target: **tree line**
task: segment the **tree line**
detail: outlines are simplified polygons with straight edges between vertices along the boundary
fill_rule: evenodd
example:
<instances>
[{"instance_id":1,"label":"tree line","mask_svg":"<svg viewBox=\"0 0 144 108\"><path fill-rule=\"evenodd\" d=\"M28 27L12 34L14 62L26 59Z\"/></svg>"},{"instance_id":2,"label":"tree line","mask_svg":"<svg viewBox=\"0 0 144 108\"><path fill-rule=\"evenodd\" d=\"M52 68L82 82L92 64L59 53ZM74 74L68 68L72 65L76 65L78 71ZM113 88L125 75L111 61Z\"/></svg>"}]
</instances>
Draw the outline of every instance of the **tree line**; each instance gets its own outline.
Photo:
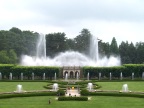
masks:
<instances>
[{"instance_id":1,"label":"tree line","mask_svg":"<svg viewBox=\"0 0 144 108\"><path fill-rule=\"evenodd\" d=\"M14 27L13 27L9 30L0 30L0 63L3 64L15 64L19 63L20 59L21 59L21 55L29 55L33 56L36 55L36 47L38 39L39 33L31 31L23 31L18 28ZM89 54L90 44L90 40L91 36L93 36L89 30L84 28L85 29L82 29L78 35L74 38L72 39L65 36L67 35L63 32L53 33L46 34L46 52L47 56L52 57L53 57L59 53L62 52L69 50L78 51L87 55ZM137 42L136 44L130 43L127 41L123 41L118 45L115 37L113 37L111 43L107 42L104 42L101 40L98 41L98 47L100 55L100 57L104 57L105 56L110 57L110 55L116 56L120 56L122 65L123 64L142 64L144 61L144 42Z\"/></svg>"}]
</instances>

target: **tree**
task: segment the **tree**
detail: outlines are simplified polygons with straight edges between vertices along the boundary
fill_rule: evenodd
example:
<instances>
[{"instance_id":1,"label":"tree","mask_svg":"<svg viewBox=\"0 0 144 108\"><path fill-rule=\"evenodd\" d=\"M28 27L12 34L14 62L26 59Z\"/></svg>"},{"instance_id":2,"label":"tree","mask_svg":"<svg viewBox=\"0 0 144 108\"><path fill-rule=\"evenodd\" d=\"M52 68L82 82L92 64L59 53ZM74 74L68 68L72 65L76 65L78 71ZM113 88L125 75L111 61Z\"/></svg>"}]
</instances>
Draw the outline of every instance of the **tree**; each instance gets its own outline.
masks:
<instances>
[{"instance_id":1,"label":"tree","mask_svg":"<svg viewBox=\"0 0 144 108\"><path fill-rule=\"evenodd\" d=\"M50 33L52 34L47 34L46 37L46 51L47 55L53 57L57 54L61 52L64 52L67 48L66 41L65 43L66 40L65 33Z\"/></svg>"},{"instance_id":2,"label":"tree","mask_svg":"<svg viewBox=\"0 0 144 108\"><path fill-rule=\"evenodd\" d=\"M110 46L108 42L107 43L100 41L99 40L98 46L99 44L99 49L100 57L106 56L109 57L110 55Z\"/></svg>"},{"instance_id":3,"label":"tree","mask_svg":"<svg viewBox=\"0 0 144 108\"><path fill-rule=\"evenodd\" d=\"M116 39L114 38L116 37L113 37L110 47L110 52L111 54L116 56L119 55L119 50Z\"/></svg>"},{"instance_id":4,"label":"tree","mask_svg":"<svg viewBox=\"0 0 144 108\"><path fill-rule=\"evenodd\" d=\"M82 30L78 36L77 35L75 39L74 37L75 45L75 50L76 50L83 53L88 54L88 52L90 45L89 47L90 43L90 39L92 35L91 34L89 30L87 29L82 29Z\"/></svg>"},{"instance_id":5,"label":"tree","mask_svg":"<svg viewBox=\"0 0 144 108\"><path fill-rule=\"evenodd\" d=\"M10 31L17 34L22 34L22 32L19 28L13 27L8 31Z\"/></svg>"},{"instance_id":6,"label":"tree","mask_svg":"<svg viewBox=\"0 0 144 108\"><path fill-rule=\"evenodd\" d=\"M9 57L7 55L7 51L3 50L1 51L0 52L0 63L3 64L8 64L9 62Z\"/></svg>"},{"instance_id":7,"label":"tree","mask_svg":"<svg viewBox=\"0 0 144 108\"><path fill-rule=\"evenodd\" d=\"M12 64L16 64L18 61L17 55L13 49L9 50L7 53L9 54L7 54L9 58L9 63Z\"/></svg>"},{"instance_id":8,"label":"tree","mask_svg":"<svg viewBox=\"0 0 144 108\"><path fill-rule=\"evenodd\" d=\"M142 42L138 42L140 43L136 43L136 63L144 63L144 43Z\"/></svg>"}]
</instances>

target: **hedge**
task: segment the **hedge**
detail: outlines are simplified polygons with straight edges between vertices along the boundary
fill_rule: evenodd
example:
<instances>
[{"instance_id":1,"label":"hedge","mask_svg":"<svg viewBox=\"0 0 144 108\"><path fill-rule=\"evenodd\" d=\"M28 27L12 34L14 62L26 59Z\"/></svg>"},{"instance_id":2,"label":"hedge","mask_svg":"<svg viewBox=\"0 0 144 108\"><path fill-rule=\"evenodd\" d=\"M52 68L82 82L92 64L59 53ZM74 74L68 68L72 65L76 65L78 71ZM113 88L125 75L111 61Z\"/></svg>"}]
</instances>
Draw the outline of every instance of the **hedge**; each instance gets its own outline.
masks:
<instances>
[{"instance_id":1,"label":"hedge","mask_svg":"<svg viewBox=\"0 0 144 108\"><path fill-rule=\"evenodd\" d=\"M142 76L143 71L144 73L144 64L125 64L121 66L105 67L89 67L91 66L87 67L88 66L83 67L84 77L87 77L88 72L90 77L90 78L94 78L99 76L99 73L101 73L101 77L105 77L109 78L110 75L109 75L111 72L112 76L113 77L119 78L120 76L121 71L123 75L123 77L131 77L133 72L134 74L134 76L138 78L141 78Z\"/></svg>"},{"instance_id":2,"label":"hedge","mask_svg":"<svg viewBox=\"0 0 144 108\"><path fill-rule=\"evenodd\" d=\"M88 101L88 97L80 96L82 97L60 97L59 96L58 101L72 101L70 100L75 101Z\"/></svg>"},{"instance_id":3,"label":"hedge","mask_svg":"<svg viewBox=\"0 0 144 108\"><path fill-rule=\"evenodd\" d=\"M21 93L7 94L2 94L0 95L0 99L8 98L21 97L27 97L40 96L56 96L57 94L57 92L32 92L30 93Z\"/></svg>"}]
</instances>

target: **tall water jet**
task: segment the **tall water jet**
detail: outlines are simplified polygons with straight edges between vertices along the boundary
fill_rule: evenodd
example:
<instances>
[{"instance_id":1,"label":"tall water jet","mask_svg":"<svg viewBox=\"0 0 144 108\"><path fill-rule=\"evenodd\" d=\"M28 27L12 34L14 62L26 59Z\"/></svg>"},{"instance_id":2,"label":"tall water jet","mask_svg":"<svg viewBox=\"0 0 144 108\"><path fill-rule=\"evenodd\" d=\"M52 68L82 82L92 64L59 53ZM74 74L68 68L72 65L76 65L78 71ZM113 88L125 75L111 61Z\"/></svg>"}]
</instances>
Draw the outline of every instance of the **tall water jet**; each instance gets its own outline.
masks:
<instances>
[{"instance_id":1,"label":"tall water jet","mask_svg":"<svg viewBox=\"0 0 144 108\"><path fill-rule=\"evenodd\" d=\"M124 79L123 78L123 75L121 71L120 76L120 80Z\"/></svg>"},{"instance_id":2,"label":"tall water jet","mask_svg":"<svg viewBox=\"0 0 144 108\"><path fill-rule=\"evenodd\" d=\"M87 55L74 51L70 51L62 52L58 54L54 58L46 57L46 42L45 35L40 35L37 44L37 48L35 57L33 56L23 55L21 61L21 65L28 66L107 66L105 67L112 66L119 66L120 64L120 58L118 57L113 57L111 55L108 59L107 57L99 58L98 45L98 41L97 37L92 36L90 40L91 40L90 45L89 54Z\"/></svg>"},{"instance_id":3,"label":"tall water jet","mask_svg":"<svg viewBox=\"0 0 144 108\"><path fill-rule=\"evenodd\" d=\"M101 73L99 73L99 80L101 80Z\"/></svg>"},{"instance_id":4,"label":"tall water jet","mask_svg":"<svg viewBox=\"0 0 144 108\"><path fill-rule=\"evenodd\" d=\"M110 79L109 77L110 81L112 78L111 71L109 75Z\"/></svg>"},{"instance_id":5,"label":"tall water jet","mask_svg":"<svg viewBox=\"0 0 144 108\"><path fill-rule=\"evenodd\" d=\"M21 73L21 80L23 80L23 73Z\"/></svg>"},{"instance_id":6,"label":"tall water jet","mask_svg":"<svg viewBox=\"0 0 144 108\"><path fill-rule=\"evenodd\" d=\"M56 79L56 74L55 72L54 79L55 81Z\"/></svg>"},{"instance_id":7,"label":"tall water jet","mask_svg":"<svg viewBox=\"0 0 144 108\"><path fill-rule=\"evenodd\" d=\"M43 73L43 80L45 80L45 73Z\"/></svg>"},{"instance_id":8,"label":"tall water jet","mask_svg":"<svg viewBox=\"0 0 144 108\"><path fill-rule=\"evenodd\" d=\"M12 73L10 73L9 78L9 80L12 80Z\"/></svg>"},{"instance_id":9,"label":"tall water jet","mask_svg":"<svg viewBox=\"0 0 144 108\"><path fill-rule=\"evenodd\" d=\"M89 71L87 74L87 79L89 82Z\"/></svg>"},{"instance_id":10,"label":"tall water jet","mask_svg":"<svg viewBox=\"0 0 144 108\"><path fill-rule=\"evenodd\" d=\"M98 43L98 38L95 36L91 36L90 41L90 57L93 61L94 59L95 64L98 60L99 58Z\"/></svg>"},{"instance_id":11,"label":"tall water jet","mask_svg":"<svg viewBox=\"0 0 144 108\"><path fill-rule=\"evenodd\" d=\"M16 88L16 91L14 91L19 93L23 91L22 89L22 85L18 84Z\"/></svg>"},{"instance_id":12,"label":"tall water jet","mask_svg":"<svg viewBox=\"0 0 144 108\"><path fill-rule=\"evenodd\" d=\"M65 76L65 81L69 80L68 79L68 73L66 73Z\"/></svg>"},{"instance_id":13,"label":"tall water jet","mask_svg":"<svg viewBox=\"0 0 144 108\"><path fill-rule=\"evenodd\" d=\"M41 34L39 37L37 45L37 54L36 52L37 55L36 56L37 58L46 59L46 42L45 35Z\"/></svg>"},{"instance_id":14,"label":"tall water jet","mask_svg":"<svg viewBox=\"0 0 144 108\"><path fill-rule=\"evenodd\" d=\"M34 73L32 73L32 80L34 80Z\"/></svg>"},{"instance_id":15,"label":"tall water jet","mask_svg":"<svg viewBox=\"0 0 144 108\"><path fill-rule=\"evenodd\" d=\"M134 80L134 73L132 73L132 80Z\"/></svg>"},{"instance_id":16,"label":"tall water jet","mask_svg":"<svg viewBox=\"0 0 144 108\"><path fill-rule=\"evenodd\" d=\"M144 72L142 72L142 80L144 80Z\"/></svg>"},{"instance_id":17,"label":"tall water jet","mask_svg":"<svg viewBox=\"0 0 144 108\"><path fill-rule=\"evenodd\" d=\"M92 83L88 83L87 87L90 92L93 88L93 84Z\"/></svg>"},{"instance_id":18,"label":"tall water jet","mask_svg":"<svg viewBox=\"0 0 144 108\"><path fill-rule=\"evenodd\" d=\"M53 90L56 91L58 90L58 85L59 84L55 83L53 85Z\"/></svg>"},{"instance_id":19,"label":"tall water jet","mask_svg":"<svg viewBox=\"0 0 144 108\"><path fill-rule=\"evenodd\" d=\"M2 75L0 71L0 80L2 80Z\"/></svg>"},{"instance_id":20,"label":"tall water jet","mask_svg":"<svg viewBox=\"0 0 144 108\"><path fill-rule=\"evenodd\" d=\"M128 92L129 90L128 89L128 85L126 84L125 83L122 87L122 92Z\"/></svg>"},{"instance_id":21,"label":"tall water jet","mask_svg":"<svg viewBox=\"0 0 144 108\"><path fill-rule=\"evenodd\" d=\"M77 71L76 76L76 80L79 80L79 73Z\"/></svg>"}]
</instances>

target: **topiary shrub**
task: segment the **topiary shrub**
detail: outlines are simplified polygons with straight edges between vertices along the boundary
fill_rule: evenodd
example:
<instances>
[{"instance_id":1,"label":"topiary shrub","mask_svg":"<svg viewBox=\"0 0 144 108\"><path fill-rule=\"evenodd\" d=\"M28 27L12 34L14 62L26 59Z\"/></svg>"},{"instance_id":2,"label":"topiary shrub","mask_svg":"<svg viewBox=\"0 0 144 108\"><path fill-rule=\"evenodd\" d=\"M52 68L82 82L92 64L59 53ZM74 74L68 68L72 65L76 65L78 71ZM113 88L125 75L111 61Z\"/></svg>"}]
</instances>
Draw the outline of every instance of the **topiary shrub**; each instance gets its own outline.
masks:
<instances>
[{"instance_id":1,"label":"topiary shrub","mask_svg":"<svg viewBox=\"0 0 144 108\"><path fill-rule=\"evenodd\" d=\"M60 96L64 96L65 95L65 91L61 89L60 88L57 92L57 95Z\"/></svg>"},{"instance_id":2,"label":"topiary shrub","mask_svg":"<svg viewBox=\"0 0 144 108\"><path fill-rule=\"evenodd\" d=\"M88 97L81 96L83 97L60 97L59 96L58 101L88 101Z\"/></svg>"},{"instance_id":3,"label":"topiary shrub","mask_svg":"<svg viewBox=\"0 0 144 108\"><path fill-rule=\"evenodd\" d=\"M86 89L82 89L80 93L82 94L80 95L87 96L89 95L89 91Z\"/></svg>"}]
</instances>

